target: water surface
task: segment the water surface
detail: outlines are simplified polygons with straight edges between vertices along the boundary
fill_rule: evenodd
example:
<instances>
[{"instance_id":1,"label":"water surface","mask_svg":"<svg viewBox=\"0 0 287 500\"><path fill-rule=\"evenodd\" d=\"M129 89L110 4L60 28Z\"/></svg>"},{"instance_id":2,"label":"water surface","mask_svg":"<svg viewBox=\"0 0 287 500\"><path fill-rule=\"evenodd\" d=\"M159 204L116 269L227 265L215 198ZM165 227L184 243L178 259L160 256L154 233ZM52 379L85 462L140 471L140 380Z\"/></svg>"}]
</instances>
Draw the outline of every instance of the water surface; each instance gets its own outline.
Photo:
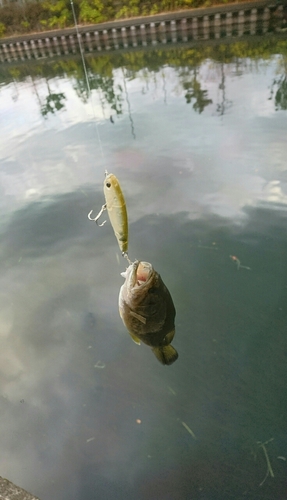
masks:
<instances>
[{"instance_id":1,"label":"water surface","mask_svg":"<svg viewBox=\"0 0 287 500\"><path fill-rule=\"evenodd\" d=\"M0 274L0 371L1 445L0 474L45 500L63 500L105 498L134 499L284 499L286 491L286 331L287 265L286 260L287 144L286 42L278 37L203 45L86 57L92 94L89 98L80 59L6 65L1 68L0 105L1 147L0 170L1 207ZM118 313L118 294L125 266L109 223L100 229L86 217L91 208L97 213L104 201L102 187L105 169L118 175L126 198L130 222L130 257L151 261L170 290L177 310L175 346L179 353L178 361L168 368L160 365L148 347L135 345L125 330ZM266 449L273 472L267 477Z\"/></svg>"}]
</instances>

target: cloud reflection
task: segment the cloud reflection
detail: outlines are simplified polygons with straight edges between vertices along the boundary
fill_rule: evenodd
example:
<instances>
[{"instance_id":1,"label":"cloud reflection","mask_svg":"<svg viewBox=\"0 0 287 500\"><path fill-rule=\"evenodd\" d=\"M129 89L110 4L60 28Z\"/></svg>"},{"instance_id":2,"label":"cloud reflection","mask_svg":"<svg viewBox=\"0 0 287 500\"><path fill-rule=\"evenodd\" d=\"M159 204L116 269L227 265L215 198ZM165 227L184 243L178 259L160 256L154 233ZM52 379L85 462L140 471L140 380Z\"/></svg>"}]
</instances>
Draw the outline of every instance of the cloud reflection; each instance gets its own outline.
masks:
<instances>
[{"instance_id":1,"label":"cloud reflection","mask_svg":"<svg viewBox=\"0 0 287 500\"><path fill-rule=\"evenodd\" d=\"M0 337L1 473L44 499L67 500L110 496L120 498L168 498L171 490L179 498L220 491L221 499L229 498L223 489L229 483L238 496L255 489L262 479L260 466L250 460L250 445L273 436L272 458L285 453L284 401L286 304L286 131L284 115L263 103L276 66L271 60L269 73L236 74L226 71L225 81L232 106L222 118L216 115L218 80L209 72L210 62L203 63L200 75L212 101L200 115L186 104L173 67L165 68L165 85L149 82L142 94L143 76L125 81L136 126L136 140L132 137L127 113L113 123L102 120L99 129L105 157L101 156L90 106L79 101L69 80L56 82L67 97L66 111L42 124L32 105L31 88L19 86L19 98L14 107L3 105L5 111L1 147ZM125 193L130 217L130 256L151 261L170 289L177 309L176 346L182 355L177 367L168 373L151 358L148 350L138 348L130 340L118 316L117 303L125 263L119 256L112 228L107 223L102 229L87 220L88 212L103 205L102 185L105 168L118 175ZM275 480L269 487L277 498L285 473L277 464ZM235 256L253 272L235 268L229 256ZM193 443L180 422L185 420L198 438Z\"/></svg>"},{"instance_id":2,"label":"cloud reflection","mask_svg":"<svg viewBox=\"0 0 287 500\"><path fill-rule=\"evenodd\" d=\"M41 497L76 499L80 490L86 498L92 498L92 489L118 491L118 498L134 498L138 490L146 498L146 476L151 493L157 491L154 474L160 476L178 465L183 448L194 465L203 459L205 446L222 461L218 439L226 437L231 445L223 453L232 456L232 442L254 440L272 418L280 426L277 416L284 411L284 399L274 400L273 393L282 390L281 364L273 364L274 375L270 378L267 367L276 360L282 348L284 326L279 310L283 303L286 269L281 257L286 245L285 216L270 209L270 202L264 209L249 207L246 211L246 223L236 230L231 220L208 214L193 220L183 214L146 216L131 226L135 254L152 262L158 268L172 292L177 308L177 346L182 354L178 368L168 374L156 362L152 363L149 353L133 344L122 326L117 309L117 294L122 280L119 274L125 263L118 264L114 255L116 243L111 229L110 236L81 218L85 207L77 191L41 208L33 204L17 217L2 235L1 314L1 349L0 378L2 414L0 432L3 457L0 465L2 473ZM251 273L237 271L228 257L233 253L253 269ZM219 472L212 476L207 472L198 480L208 488L217 483ZM192 443L178 420L187 421L199 439ZM184 470L176 474L180 498L184 497ZM245 431L239 426L236 415L246 423ZM105 369L97 369L98 360L105 364ZM63 224L69 212L70 227ZM256 405L249 405L250 396L255 397ZM261 354L260 360L255 356L258 348ZM239 397L244 412L237 406ZM167 389L172 386L175 395ZM223 474L230 480L229 472Z\"/></svg>"}]
</instances>

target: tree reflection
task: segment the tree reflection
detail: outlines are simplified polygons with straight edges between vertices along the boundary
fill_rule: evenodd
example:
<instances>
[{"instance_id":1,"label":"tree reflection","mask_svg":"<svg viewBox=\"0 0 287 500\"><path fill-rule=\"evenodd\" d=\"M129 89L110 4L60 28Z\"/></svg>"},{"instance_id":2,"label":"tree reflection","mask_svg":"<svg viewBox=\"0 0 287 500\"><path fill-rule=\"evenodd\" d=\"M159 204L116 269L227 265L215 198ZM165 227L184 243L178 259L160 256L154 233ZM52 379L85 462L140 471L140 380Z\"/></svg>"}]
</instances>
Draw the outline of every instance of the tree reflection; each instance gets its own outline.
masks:
<instances>
[{"instance_id":1,"label":"tree reflection","mask_svg":"<svg viewBox=\"0 0 287 500\"><path fill-rule=\"evenodd\" d=\"M99 73L95 73L89 69L88 74L90 90L96 90L100 91L101 95L100 100L103 108L105 102L109 104L112 110L118 115L122 114L123 89L120 84L115 85L113 76L109 76L103 75ZM77 75L74 85L74 89L81 100L86 103L89 97L89 93L86 80L84 75Z\"/></svg>"},{"instance_id":2,"label":"tree reflection","mask_svg":"<svg viewBox=\"0 0 287 500\"><path fill-rule=\"evenodd\" d=\"M103 115L116 117L126 111L131 115L127 82L136 79L142 81L142 94L153 93L152 98L162 97L165 104L169 100L167 90L176 78L175 88L178 94L200 114L213 102L209 95L208 89L204 87L201 68L211 65L217 69L218 100L215 104L216 115L223 116L232 104L227 98L229 80L226 75L230 68L236 76L256 69L260 64L276 63L276 76L272 82L270 99L274 100L276 110L287 110L287 41L263 38L258 41L246 41L241 40L228 44L203 45L198 47L175 47L156 50L138 50L131 52L104 53L95 55L85 53L85 59L90 90L97 92ZM43 117L56 113L64 108L66 98L63 92L53 92L49 87L49 82L54 78L69 78L78 97L85 103L89 100L89 90L81 59L73 56L69 58L60 58L56 61L44 61L26 64L14 62L8 67L0 65L0 80L14 84L13 100L17 100L17 82L30 79ZM44 99L37 89L38 83L43 79L48 85L48 94ZM272 59L273 54L281 54L281 56Z\"/></svg>"},{"instance_id":3,"label":"tree reflection","mask_svg":"<svg viewBox=\"0 0 287 500\"><path fill-rule=\"evenodd\" d=\"M286 75L283 75L277 79L274 79L271 89L271 95L270 99L272 99L274 92L274 87L278 87L277 88L274 99L275 105L275 109L278 110L287 110L287 79Z\"/></svg>"},{"instance_id":4,"label":"tree reflection","mask_svg":"<svg viewBox=\"0 0 287 500\"><path fill-rule=\"evenodd\" d=\"M34 93L36 96L38 103L41 109L42 105L41 99L40 97L36 83L36 82L33 76L31 76L31 81Z\"/></svg>"},{"instance_id":5,"label":"tree reflection","mask_svg":"<svg viewBox=\"0 0 287 500\"><path fill-rule=\"evenodd\" d=\"M194 68L194 75L191 81L184 81L183 86L184 90L186 90L185 98L188 105L194 100L193 109L200 114L204 111L205 107L212 103L212 99L209 99L207 90L203 90L199 81L198 82L197 68Z\"/></svg>"},{"instance_id":6,"label":"tree reflection","mask_svg":"<svg viewBox=\"0 0 287 500\"><path fill-rule=\"evenodd\" d=\"M47 78L45 79L48 91L48 96L44 100L44 104L42 98L41 98L36 79L31 75L30 80L32 84L33 90L40 108L41 115L45 118L47 117L49 113L54 114L64 108L64 104L63 101L67 99L63 92L54 93L51 89Z\"/></svg>"},{"instance_id":7,"label":"tree reflection","mask_svg":"<svg viewBox=\"0 0 287 500\"><path fill-rule=\"evenodd\" d=\"M128 92L126 83L126 79L123 67L122 69L122 73L124 85L125 93L126 97L126 101L128 109L129 118L131 127L131 132L134 139L136 139L134 124L133 118L132 115L130 102Z\"/></svg>"},{"instance_id":8,"label":"tree reflection","mask_svg":"<svg viewBox=\"0 0 287 500\"><path fill-rule=\"evenodd\" d=\"M57 93L51 92L51 90L47 81L48 92L48 96L46 98L45 104L41 106L41 113L43 117L46 117L49 113L54 114L58 111L60 111L63 107L64 109L64 104L62 101L66 99L66 98L65 94L61 92Z\"/></svg>"},{"instance_id":9,"label":"tree reflection","mask_svg":"<svg viewBox=\"0 0 287 500\"><path fill-rule=\"evenodd\" d=\"M221 80L218 87L220 92L221 92L221 102L217 104L217 112L219 116L223 116L228 108L230 108L232 104L232 102L226 98L226 84L224 67L224 63L220 63L220 66Z\"/></svg>"}]
</instances>

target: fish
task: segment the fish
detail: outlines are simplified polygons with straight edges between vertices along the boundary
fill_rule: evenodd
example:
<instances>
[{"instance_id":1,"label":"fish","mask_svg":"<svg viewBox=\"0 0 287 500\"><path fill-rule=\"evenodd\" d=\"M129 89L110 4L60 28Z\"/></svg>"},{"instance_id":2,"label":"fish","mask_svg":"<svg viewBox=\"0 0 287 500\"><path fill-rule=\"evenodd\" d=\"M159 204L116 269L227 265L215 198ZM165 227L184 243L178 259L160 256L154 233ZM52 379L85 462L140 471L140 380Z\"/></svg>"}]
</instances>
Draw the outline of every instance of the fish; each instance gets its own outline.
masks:
<instances>
[{"instance_id":1,"label":"fish","mask_svg":"<svg viewBox=\"0 0 287 500\"><path fill-rule=\"evenodd\" d=\"M125 199L118 180L115 175L106 171L105 173L104 188L105 203L98 214L94 219L91 217L92 211L88 214L88 218L93 221L97 222L104 210L107 210L109 217L112 226L120 249L123 256L127 258L129 262L128 255L128 219ZM106 221L99 225L102 226Z\"/></svg>"},{"instance_id":2,"label":"fish","mask_svg":"<svg viewBox=\"0 0 287 500\"><path fill-rule=\"evenodd\" d=\"M171 296L160 275L156 272L151 263L136 260L135 262L131 263L124 273L121 273L125 280L124 284L121 287L119 295L119 312L122 320L134 342L138 344L143 343L150 346L157 359L164 365L170 365L175 362L178 357L177 351L171 344L175 334L175 320L176 310Z\"/></svg>"}]
</instances>

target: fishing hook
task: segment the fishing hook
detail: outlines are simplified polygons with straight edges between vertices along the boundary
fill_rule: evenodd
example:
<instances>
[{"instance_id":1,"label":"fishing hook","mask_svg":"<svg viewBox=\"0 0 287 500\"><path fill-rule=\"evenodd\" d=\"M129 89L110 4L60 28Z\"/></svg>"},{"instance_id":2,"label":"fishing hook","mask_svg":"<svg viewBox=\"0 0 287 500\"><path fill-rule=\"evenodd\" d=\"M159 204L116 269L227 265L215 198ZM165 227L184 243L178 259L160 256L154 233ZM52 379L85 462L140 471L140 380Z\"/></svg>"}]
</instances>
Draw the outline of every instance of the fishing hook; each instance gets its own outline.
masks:
<instances>
[{"instance_id":1,"label":"fishing hook","mask_svg":"<svg viewBox=\"0 0 287 500\"><path fill-rule=\"evenodd\" d=\"M96 222L99 227L102 227L106 222L106 220L102 222L104 223L98 224L98 220L101 216L103 212L103 211L107 209L107 204L104 204L101 209L97 216L94 218L91 217L93 210L90 211L88 215L89 220L94 221ZM105 177L107 177L108 173L107 169L106 171L105 169Z\"/></svg>"},{"instance_id":2,"label":"fishing hook","mask_svg":"<svg viewBox=\"0 0 287 500\"><path fill-rule=\"evenodd\" d=\"M100 224L98 224L98 221L105 209L106 210L108 205L104 204L101 209L97 216L94 218L91 217L93 210L90 211L88 215L88 219L92 221L95 221L99 227L103 226L106 222L106 220L104 221Z\"/></svg>"},{"instance_id":3,"label":"fishing hook","mask_svg":"<svg viewBox=\"0 0 287 500\"><path fill-rule=\"evenodd\" d=\"M127 252L122 252L122 256L127 259L127 260L130 266L132 263L133 262L129 259L128 254Z\"/></svg>"}]
</instances>

